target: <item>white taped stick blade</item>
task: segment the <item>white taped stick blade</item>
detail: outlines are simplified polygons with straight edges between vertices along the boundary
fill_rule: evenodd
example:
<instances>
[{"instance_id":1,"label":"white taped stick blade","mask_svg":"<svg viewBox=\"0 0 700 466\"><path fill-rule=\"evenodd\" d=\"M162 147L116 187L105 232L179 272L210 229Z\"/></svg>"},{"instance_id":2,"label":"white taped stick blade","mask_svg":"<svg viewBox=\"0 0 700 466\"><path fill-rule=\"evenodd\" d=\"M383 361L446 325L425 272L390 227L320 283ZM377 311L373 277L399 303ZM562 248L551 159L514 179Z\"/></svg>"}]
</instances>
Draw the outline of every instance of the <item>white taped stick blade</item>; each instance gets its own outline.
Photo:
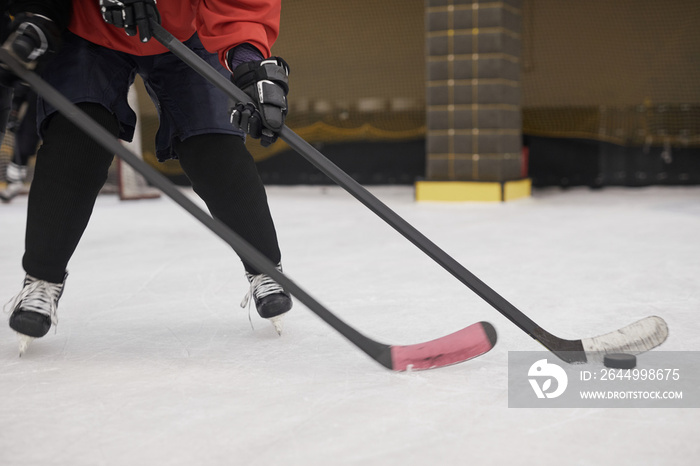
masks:
<instances>
[{"instance_id":1,"label":"white taped stick blade","mask_svg":"<svg viewBox=\"0 0 700 466\"><path fill-rule=\"evenodd\" d=\"M638 354L648 351L662 344L668 336L668 327L665 321L657 316L650 316L610 333L596 337L583 339L581 341L588 360L602 362L605 354L617 353Z\"/></svg>"}]
</instances>

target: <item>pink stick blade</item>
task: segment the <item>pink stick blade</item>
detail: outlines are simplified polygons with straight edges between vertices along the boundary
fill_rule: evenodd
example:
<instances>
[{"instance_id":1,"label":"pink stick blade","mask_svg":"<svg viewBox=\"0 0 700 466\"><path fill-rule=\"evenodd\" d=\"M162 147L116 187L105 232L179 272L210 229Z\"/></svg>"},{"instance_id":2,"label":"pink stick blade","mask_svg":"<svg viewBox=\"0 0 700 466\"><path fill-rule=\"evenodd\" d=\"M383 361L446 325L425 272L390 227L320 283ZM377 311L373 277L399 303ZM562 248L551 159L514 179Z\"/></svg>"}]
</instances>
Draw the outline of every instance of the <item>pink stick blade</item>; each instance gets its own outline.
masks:
<instances>
[{"instance_id":1,"label":"pink stick blade","mask_svg":"<svg viewBox=\"0 0 700 466\"><path fill-rule=\"evenodd\" d=\"M449 335L427 342L405 346L392 346L391 350L393 370L397 371L414 370L422 370L441 367L462 362L481 355L492 349L496 342L496 332L493 326L487 322L479 322Z\"/></svg>"}]
</instances>

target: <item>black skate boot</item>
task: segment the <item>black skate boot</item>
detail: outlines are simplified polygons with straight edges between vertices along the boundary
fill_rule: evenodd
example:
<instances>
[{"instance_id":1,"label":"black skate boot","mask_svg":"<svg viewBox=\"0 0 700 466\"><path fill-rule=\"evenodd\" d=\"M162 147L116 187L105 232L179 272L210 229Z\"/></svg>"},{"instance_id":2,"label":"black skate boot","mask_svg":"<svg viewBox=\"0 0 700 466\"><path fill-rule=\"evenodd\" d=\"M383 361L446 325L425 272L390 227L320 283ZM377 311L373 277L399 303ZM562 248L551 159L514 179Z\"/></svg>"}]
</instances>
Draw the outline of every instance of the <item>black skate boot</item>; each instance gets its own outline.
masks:
<instances>
[{"instance_id":1,"label":"black skate boot","mask_svg":"<svg viewBox=\"0 0 700 466\"><path fill-rule=\"evenodd\" d=\"M249 304L251 296L253 297L258 314L263 318L270 320L279 335L282 331L281 317L292 308L292 303L291 296L277 283L272 278L265 274L253 275L247 272L245 274L250 284L250 289L241 303L241 307L245 308ZM281 264L277 264L277 269L282 272Z\"/></svg>"},{"instance_id":2,"label":"black skate boot","mask_svg":"<svg viewBox=\"0 0 700 466\"><path fill-rule=\"evenodd\" d=\"M27 274L25 278L23 288L19 294L12 299L8 305L12 312L9 321L10 327L20 335L20 356L24 353L32 339L45 336L53 325L57 325L57 307L64 288L65 280L61 283L53 283L38 279Z\"/></svg>"}]
</instances>

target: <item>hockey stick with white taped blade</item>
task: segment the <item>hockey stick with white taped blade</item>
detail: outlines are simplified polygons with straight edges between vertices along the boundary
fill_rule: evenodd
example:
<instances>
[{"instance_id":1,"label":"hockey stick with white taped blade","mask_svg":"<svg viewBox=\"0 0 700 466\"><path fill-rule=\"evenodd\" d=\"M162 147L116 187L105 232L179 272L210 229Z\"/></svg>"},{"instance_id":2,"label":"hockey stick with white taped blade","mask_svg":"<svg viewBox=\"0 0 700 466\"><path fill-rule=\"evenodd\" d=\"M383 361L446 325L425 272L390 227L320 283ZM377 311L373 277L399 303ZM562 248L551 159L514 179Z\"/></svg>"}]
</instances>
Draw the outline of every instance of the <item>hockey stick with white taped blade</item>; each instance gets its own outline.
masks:
<instances>
[{"instance_id":1,"label":"hockey stick with white taped blade","mask_svg":"<svg viewBox=\"0 0 700 466\"><path fill-rule=\"evenodd\" d=\"M159 189L232 247L243 259L254 265L257 269L271 277L334 329L377 362L389 369L397 371L430 369L458 363L477 357L489 351L495 345L497 338L495 329L489 322L478 322L449 335L423 343L403 346L382 344L362 334L336 316L285 275L279 272L273 263L228 227L201 209L164 176L146 164L124 146L111 134L34 73L27 69L7 50L0 48L0 60L64 116L106 149L113 152L140 174L151 184Z\"/></svg>"},{"instance_id":2,"label":"hockey stick with white taped blade","mask_svg":"<svg viewBox=\"0 0 700 466\"><path fill-rule=\"evenodd\" d=\"M464 267L363 187L351 177L285 125L279 133L280 138L317 168L358 200L497 310L517 326L567 363L581 363L600 359L600 354L615 352L642 353L660 345L667 338L668 330L665 320L656 316L650 316L609 334L580 340L568 340L560 338L545 330ZM167 48L236 102L249 102L250 97L225 78L173 36L159 24L153 23L153 36Z\"/></svg>"}]
</instances>

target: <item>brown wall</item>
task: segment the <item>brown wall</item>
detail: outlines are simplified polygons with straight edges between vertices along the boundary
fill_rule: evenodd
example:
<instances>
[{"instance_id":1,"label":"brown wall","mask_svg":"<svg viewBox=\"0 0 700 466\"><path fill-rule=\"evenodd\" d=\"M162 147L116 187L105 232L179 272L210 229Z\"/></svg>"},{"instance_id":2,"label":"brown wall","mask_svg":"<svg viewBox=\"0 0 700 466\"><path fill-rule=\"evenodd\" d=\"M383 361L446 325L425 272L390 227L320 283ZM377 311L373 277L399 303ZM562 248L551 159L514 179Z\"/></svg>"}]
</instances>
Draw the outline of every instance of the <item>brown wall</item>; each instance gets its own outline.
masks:
<instances>
[{"instance_id":1,"label":"brown wall","mask_svg":"<svg viewBox=\"0 0 700 466\"><path fill-rule=\"evenodd\" d=\"M700 103L700 0L594 0L576 1L554 0L524 0L522 100L523 106L601 105L636 105L644 103Z\"/></svg>"},{"instance_id":2,"label":"brown wall","mask_svg":"<svg viewBox=\"0 0 700 466\"><path fill-rule=\"evenodd\" d=\"M424 2L416 0L366 0L344 1L312 0L288 0L282 2L282 19L280 36L272 52L285 58L291 66L290 83L291 97L297 99L343 99L409 97L424 98L425 87L424 28Z\"/></svg>"}]
</instances>

